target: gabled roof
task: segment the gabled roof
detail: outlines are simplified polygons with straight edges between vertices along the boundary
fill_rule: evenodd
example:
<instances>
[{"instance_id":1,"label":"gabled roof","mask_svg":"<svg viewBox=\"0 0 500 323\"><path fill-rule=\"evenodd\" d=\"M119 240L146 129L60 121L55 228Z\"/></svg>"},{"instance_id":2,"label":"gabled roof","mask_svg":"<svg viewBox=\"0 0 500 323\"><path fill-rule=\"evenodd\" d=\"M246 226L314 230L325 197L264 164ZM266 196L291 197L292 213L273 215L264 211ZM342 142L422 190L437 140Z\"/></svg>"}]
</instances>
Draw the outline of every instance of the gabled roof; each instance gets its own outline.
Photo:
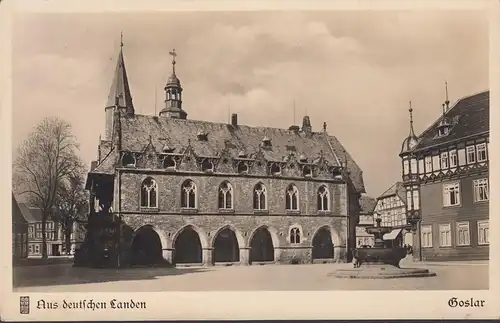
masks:
<instances>
[{"instance_id":1,"label":"gabled roof","mask_svg":"<svg viewBox=\"0 0 500 323\"><path fill-rule=\"evenodd\" d=\"M24 216L14 195L13 193L12 196L12 222L17 224L21 224L29 222L28 221Z\"/></svg>"},{"instance_id":2,"label":"gabled roof","mask_svg":"<svg viewBox=\"0 0 500 323\"><path fill-rule=\"evenodd\" d=\"M266 160L282 162L289 154L291 149L295 151L297 156L304 155L311 162L323 155L330 166L339 166L346 160L352 184L359 193L364 192L364 186L361 169L336 138L323 132L314 132L310 135L285 129L265 127L254 127L243 125L233 126L229 124L194 120L188 120L141 115L125 116L120 117L121 125L122 151L142 152L151 143L157 152L161 152L162 147L167 145L177 153L181 153L189 145L197 156L210 157L217 157L224 149L229 156L237 158L242 151L250 158L258 152L264 138L270 139L271 147L260 149ZM197 135L200 131L207 135L208 140L200 141ZM97 172L102 169L108 171L107 167L101 166L106 163L106 159L96 168Z\"/></svg>"},{"instance_id":3,"label":"gabled roof","mask_svg":"<svg viewBox=\"0 0 500 323\"><path fill-rule=\"evenodd\" d=\"M403 185L403 183L398 181L399 182L396 182L388 189L377 198L377 200L384 199L382 198L393 196L398 196L402 201L406 203L406 191Z\"/></svg>"},{"instance_id":4,"label":"gabled roof","mask_svg":"<svg viewBox=\"0 0 500 323\"><path fill-rule=\"evenodd\" d=\"M106 107L112 107L117 106L123 108L127 108L127 111L132 111L134 110L131 93L124 61L123 52L121 48L120 50L116 67L107 101Z\"/></svg>"},{"instance_id":5,"label":"gabled roof","mask_svg":"<svg viewBox=\"0 0 500 323\"><path fill-rule=\"evenodd\" d=\"M42 220L42 214L41 210L37 208L33 208L29 207L26 203L19 203L19 207L25 219L29 222L41 222Z\"/></svg>"},{"instance_id":6,"label":"gabled roof","mask_svg":"<svg viewBox=\"0 0 500 323\"><path fill-rule=\"evenodd\" d=\"M445 117L451 121L452 126L448 135L437 138L437 128L443 116L441 116L427 129L419 136L419 142L414 150L422 150L437 145L481 133L489 131L489 91L485 91L480 93L465 97L459 100L445 113Z\"/></svg>"},{"instance_id":7,"label":"gabled roof","mask_svg":"<svg viewBox=\"0 0 500 323\"><path fill-rule=\"evenodd\" d=\"M370 214L374 211L377 201L375 198L367 195L361 195L359 200L360 208L360 213L363 214Z\"/></svg>"}]
</instances>

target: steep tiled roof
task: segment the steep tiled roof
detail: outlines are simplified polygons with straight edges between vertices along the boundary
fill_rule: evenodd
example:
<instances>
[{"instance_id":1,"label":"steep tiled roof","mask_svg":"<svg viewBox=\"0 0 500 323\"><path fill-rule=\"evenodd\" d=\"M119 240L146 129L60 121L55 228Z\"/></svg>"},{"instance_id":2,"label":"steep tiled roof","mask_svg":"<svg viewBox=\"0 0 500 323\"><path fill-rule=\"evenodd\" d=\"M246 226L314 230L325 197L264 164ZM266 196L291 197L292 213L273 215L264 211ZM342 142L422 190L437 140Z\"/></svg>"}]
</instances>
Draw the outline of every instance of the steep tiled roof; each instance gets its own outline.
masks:
<instances>
[{"instance_id":1,"label":"steep tiled roof","mask_svg":"<svg viewBox=\"0 0 500 323\"><path fill-rule=\"evenodd\" d=\"M443 143L484 132L489 131L489 91L478 93L461 99L445 113L445 117L451 121L452 126L448 135L437 138L437 128L443 116L441 116L427 129L419 136L419 142L414 150L420 150Z\"/></svg>"},{"instance_id":2,"label":"steep tiled roof","mask_svg":"<svg viewBox=\"0 0 500 323\"><path fill-rule=\"evenodd\" d=\"M387 197L394 196L394 195L399 197L404 202L406 202L406 191L403 185L403 183L398 181L399 182L396 182L388 189L377 198L377 199L381 199Z\"/></svg>"},{"instance_id":3,"label":"steep tiled roof","mask_svg":"<svg viewBox=\"0 0 500 323\"><path fill-rule=\"evenodd\" d=\"M190 144L196 155L206 157L217 157L225 147L230 156L237 158L242 151L251 158L253 154L257 153L264 137L270 138L272 147L268 149L262 148L262 152L267 160L274 161L283 161L284 157L288 155L291 149L295 150L299 157L302 153L311 163L322 154L331 166L338 166L347 159L347 165L352 183L358 192L365 192L361 169L336 138L322 133L315 132L308 136L303 133L284 129L265 127L252 127L244 125L233 126L229 124L194 120L188 120L139 115L121 117L122 150L129 151L142 152L151 141L157 152L161 152L165 145L174 150L174 153L180 153ZM97 167L95 171L110 171L113 167L114 160L107 161L110 156ZM204 141L197 140L199 132L207 135L208 140Z\"/></svg>"},{"instance_id":4,"label":"steep tiled roof","mask_svg":"<svg viewBox=\"0 0 500 323\"><path fill-rule=\"evenodd\" d=\"M12 194L12 222L18 224L26 223L28 222L26 218L24 217L17 201L14 196L14 194Z\"/></svg>"},{"instance_id":5,"label":"steep tiled roof","mask_svg":"<svg viewBox=\"0 0 500 323\"><path fill-rule=\"evenodd\" d=\"M29 222L38 222L42 221L42 215L41 210L37 208L33 208L29 207L26 203L19 203L19 207L25 219Z\"/></svg>"},{"instance_id":6,"label":"steep tiled roof","mask_svg":"<svg viewBox=\"0 0 500 323\"><path fill-rule=\"evenodd\" d=\"M370 196L366 195L361 195L360 200L359 198L360 209L360 213L363 214L371 214L375 208L377 200L374 198Z\"/></svg>"}]
</instances>

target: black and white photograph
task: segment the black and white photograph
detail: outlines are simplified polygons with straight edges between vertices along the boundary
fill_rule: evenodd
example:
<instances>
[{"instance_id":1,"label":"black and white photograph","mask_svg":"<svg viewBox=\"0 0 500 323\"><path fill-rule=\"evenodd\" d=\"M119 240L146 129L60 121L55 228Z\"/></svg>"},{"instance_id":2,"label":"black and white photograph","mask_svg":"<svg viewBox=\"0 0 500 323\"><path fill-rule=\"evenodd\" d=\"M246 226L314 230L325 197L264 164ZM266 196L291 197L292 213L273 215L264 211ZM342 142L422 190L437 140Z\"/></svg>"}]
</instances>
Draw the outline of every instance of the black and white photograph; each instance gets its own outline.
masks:
<instances>
[{"instance_id":1,"label":"black and white photograph","mask_svg":"<svg viewBox=\"0 0 500 323\"><path fill-rule=\"evenodd\" d=\"M490 144L490 103L499 90L491 85L492 14L486 2L476 8L380 9L297 8L264 10L212 9L168 10L89 11L11 10L10 17L10 105L11 129L5 152L11 156L12 185L3 189L12 205L12 293L30 315L57 308L88 308L93 301L67 303L60 298L73 293L125 293L126 297L96 306L146 311L147 301L134 300L135 293L168 292L297 292L389 291L396 292L439 291L464 291L462 299L449 293L440 301L443 308L470 307L478 314L494 301L483 295L498 278L498 264L489 261L493 238L490 221L490 159L497 163L499 146ZM50 293L59 302L36 299L34 293Z\"/></svg>"}]
</instances>

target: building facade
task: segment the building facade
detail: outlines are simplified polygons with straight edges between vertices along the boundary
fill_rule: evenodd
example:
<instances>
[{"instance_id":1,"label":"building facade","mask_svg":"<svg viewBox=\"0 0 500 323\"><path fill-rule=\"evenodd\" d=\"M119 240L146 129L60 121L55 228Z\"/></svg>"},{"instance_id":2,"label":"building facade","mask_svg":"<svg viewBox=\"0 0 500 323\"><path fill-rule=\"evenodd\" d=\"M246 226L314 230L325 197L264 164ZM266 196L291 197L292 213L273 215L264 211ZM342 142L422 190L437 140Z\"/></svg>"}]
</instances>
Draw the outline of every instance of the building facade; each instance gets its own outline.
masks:
<instances>
[{"instance_id":1,"label":"building facade","mask_svg":"<svg viewBox=\"0 0 500 323\"><path fill-rule=\"evenodd\" d=\"M19 203L20 211L27 220L28 224L27 229L28 247L28 257L37 257L42 256L42 245L43 241L42 230L42 214L41 209L30 207L24 203ZM45 230L48 256L58 256L66 254L66 249L65 238L63 233L62 226L58 222L47 220ZM83 226L75 222L72 231L70 239L70 255L74 254L76 248L78 248L83 241L85 236L85 231Z\"/></svg>"},{"instance_id":2,"label":"building facade","mask_svg":"<svg viewBox=\"0 0 500 323\"><path fill-rule=\"evenodd\" d=\"M309 117L304 117L302 127L293 125L288 129L246 126L239 123L234 113L229 124L190 120L182 104L183 89L176 73L175 49L173 53L172 72L165 86L165 106L158 115L139 115L135 113L124 62L121 48L105 112L106 124L105 138L99 141L97 161L92 162L86 185L91 194L88 234L80 255L88 265L123 266L158 263L212 265L216 263L250 264L255 263L302 263L340 261L349 260L349 249L355 245L355 227L359 210L359 197L364 191L362 172L337 139L326 132L326 123L320 132L313 132Z\"/></svg>"},{"instance_id":3,"label":"building facade","mask_svg":"<svg viewBox=\"0 0 500 323\"><path fill-rule=\"evenodd\" d=\"M383 236L383 239L391 242L390 245L396 247L401 247L405 245L413 245L413 233L412 226L408 224L406 209L406 190L402 182L396 182L376 199L377 201L374 213L376 218L381 218L381 227L390 227L394 229Z\"/></svg>"},{"instance_id":4,"label":"building facade","mask_svg":"<svg viewBox=\"0 0 500 323\"><path fill-rule=\"evenodd\" d=\"M374 247L374 235L366 232L366 227L372 227L375 225L374 216L374 211L377 200L374 198L363 194L360 198L360 210L359 219L358 223L356 227L356 248L369 247Z\"/></svg>"},{"instance_id":5,"label":"building facade","mask_svg":"<svg viewBox=\"0 0 500 323\"><path fill-rule=\"evenodd\" d=\"M489 258L489 90L460 99L450 108L448 98L443 105L441 117L417 137L414 133L410 107L410 135L404 140L401 154L403 173L403 180L406 190L408 219L417 232L414 244L414 256L422 260L472 260Z\"/></svg>"},{"instance_id":6,"label":"building facade","mask_svg":"<svg viewBox=\"0 0 500 323\"><path fill-rule=\"evenodd\" d=\"M28 221L24 217L21 211L18 203L13 194L12 195L12 248L13 264L20 260L28 257Z\"/></svg>"}]
</instances>

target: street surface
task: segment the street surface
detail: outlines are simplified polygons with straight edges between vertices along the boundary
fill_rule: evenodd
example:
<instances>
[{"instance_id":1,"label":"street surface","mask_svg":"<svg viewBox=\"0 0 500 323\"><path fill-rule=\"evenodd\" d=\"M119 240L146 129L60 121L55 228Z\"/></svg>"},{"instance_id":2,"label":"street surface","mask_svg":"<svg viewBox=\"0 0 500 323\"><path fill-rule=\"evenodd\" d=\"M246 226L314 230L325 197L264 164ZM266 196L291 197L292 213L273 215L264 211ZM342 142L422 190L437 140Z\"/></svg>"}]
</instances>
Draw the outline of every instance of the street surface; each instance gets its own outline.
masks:
<instances>
[{"instance_id":1,"label":"street surface","mask_svg":"<svg viewBox=\"0 0 500 323\"><path fill-rule=\"evenodd\" d=\"M94 269L72 267L71 264L60 264L20 267L14 268L14 292L142 292L165 291L237 291L334 290L473 290L488 289L488 261L478 262L418 263L402 263L402 267L426 268L436 273L437 277L364 280L354 279L340 279L330 276L336 269L351 268L353 264L278 265L248 266L226 266L175 268Z\"/></svg>"}]
</instances>

